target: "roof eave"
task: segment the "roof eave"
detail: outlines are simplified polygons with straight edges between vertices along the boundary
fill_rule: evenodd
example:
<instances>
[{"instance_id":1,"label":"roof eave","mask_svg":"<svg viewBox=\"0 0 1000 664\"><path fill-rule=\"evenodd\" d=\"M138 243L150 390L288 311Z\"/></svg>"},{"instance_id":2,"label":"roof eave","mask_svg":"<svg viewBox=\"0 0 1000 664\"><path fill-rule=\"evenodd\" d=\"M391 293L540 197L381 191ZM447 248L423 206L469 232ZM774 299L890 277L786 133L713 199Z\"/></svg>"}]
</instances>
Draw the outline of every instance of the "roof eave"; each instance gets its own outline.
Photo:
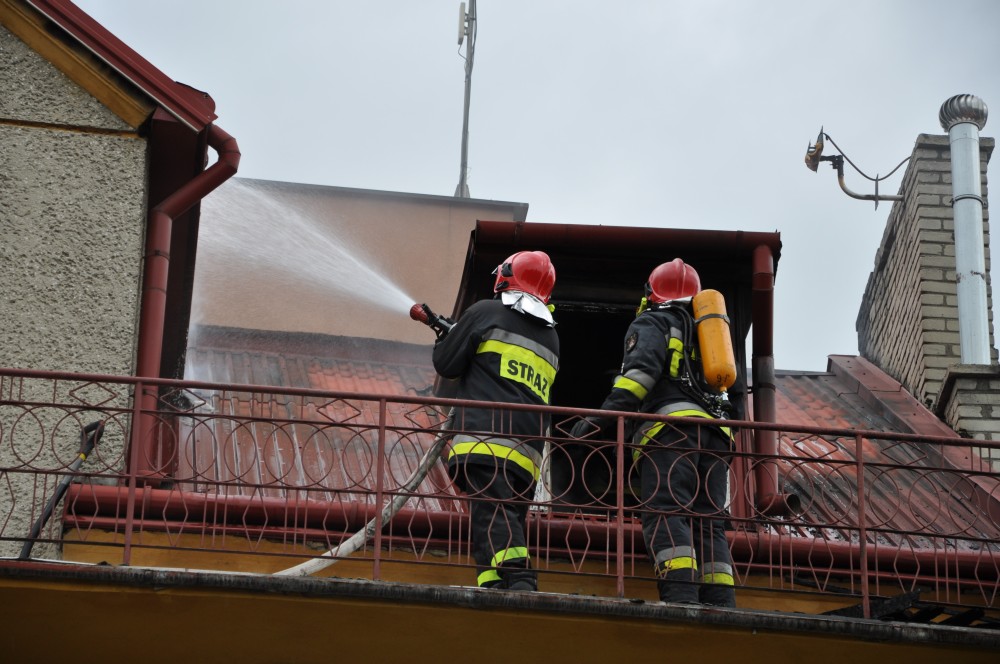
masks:
<instances>
[{"instance_id":1,"label":"roof eave","mask_svg":"<svg viewBox=\"0 0 1000 664\"><path fill-rule=\"evenodd\" d=\"M200 132L215 120L214 104L208 95L172 80L72 3L65 0L26 0L26 4L64 30L84 48L119 75L129 82L147 98L164 109L193 131ZM79 74L59 67L77 83L84 84L79 78ZM123 119L136 127L134 115Z\"/></svg>"}]
</instances>

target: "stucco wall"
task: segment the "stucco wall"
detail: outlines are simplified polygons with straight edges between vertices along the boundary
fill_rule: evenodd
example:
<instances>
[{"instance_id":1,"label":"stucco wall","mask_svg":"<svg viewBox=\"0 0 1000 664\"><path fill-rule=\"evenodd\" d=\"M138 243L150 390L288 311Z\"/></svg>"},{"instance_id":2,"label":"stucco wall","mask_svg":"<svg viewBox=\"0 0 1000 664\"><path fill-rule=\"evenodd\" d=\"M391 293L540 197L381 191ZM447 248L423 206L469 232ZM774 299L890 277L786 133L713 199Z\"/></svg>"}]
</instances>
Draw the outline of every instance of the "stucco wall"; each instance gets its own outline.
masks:
<instances>
[{"instance_id":1,"label":"stucco wall","mask_svg":"<svg viewBox=\"0 0 1000 664\"><path fill-rule=\"evenodd\" d=\"M0 188L3 204L0 208L0 366L129 375L133 372L144 221L147 144L114 115L7 31L0 27Z\"/></svg>"},{"instance_id":2,"label":"stucco wall","mask_svg":"<svg viewBox=\"0 0 1000 664\"><path fill-rule=\"evenodd\" d=\"M133 374L147 174L146 141L86 92L5 29L0 27L0 334L0 363L1 367L128 375ZM21 471L66 468L78 446L80 426L96 418L85 412L89 388L64 383L54 392L50 383L26 381L3 384L13 394L42 401L61 400L80 409L73 415L68 409L22 409L0 405L0 466L16 469L0 474L0 518L3 536L21 537L28 532L52 486L42 486L44 477ZM111 425L100 450L83 470L120 467L126 422ZM0 556L17 554L21 542L0 542ZM44 557L59 555L50 545L38 545L32 554ZM108 394L97 389L93 399L108 400Z\"/></svg>"}]
</instances>

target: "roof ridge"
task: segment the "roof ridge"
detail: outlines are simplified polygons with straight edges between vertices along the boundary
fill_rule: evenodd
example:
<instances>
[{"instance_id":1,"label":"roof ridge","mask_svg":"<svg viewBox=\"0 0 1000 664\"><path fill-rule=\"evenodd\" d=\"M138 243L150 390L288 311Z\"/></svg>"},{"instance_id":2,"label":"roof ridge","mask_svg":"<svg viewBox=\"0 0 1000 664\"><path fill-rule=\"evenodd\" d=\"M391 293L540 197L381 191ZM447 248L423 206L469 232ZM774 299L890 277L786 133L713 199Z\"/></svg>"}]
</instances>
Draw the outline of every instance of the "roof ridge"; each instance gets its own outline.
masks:
<instances>
[{"instance_id":1,"label":"roof ridge","mask_svg":"<svg viewBox=\"0 0 1000 664\"><path fill-rule=\"evenodd\" d=\"M880 415L902 430L920 435L961 438L958 434L944 423L930 410L909 393L902 385L876 365L861 356L829 355L828 360L829 371L846 384L852 386L856 395L870 405L878 409Z\"/></svg>"}]
</instances>

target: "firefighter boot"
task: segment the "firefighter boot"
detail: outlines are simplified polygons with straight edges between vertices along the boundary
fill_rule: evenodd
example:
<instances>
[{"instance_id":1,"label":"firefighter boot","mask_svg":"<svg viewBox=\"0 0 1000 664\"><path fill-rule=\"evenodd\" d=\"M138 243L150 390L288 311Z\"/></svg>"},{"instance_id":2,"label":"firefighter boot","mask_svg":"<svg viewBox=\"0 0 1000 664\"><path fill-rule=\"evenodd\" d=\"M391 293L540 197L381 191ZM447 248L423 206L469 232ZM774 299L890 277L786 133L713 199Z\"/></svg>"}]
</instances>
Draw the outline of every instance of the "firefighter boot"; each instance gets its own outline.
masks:
<instances>
[{"instance_id":1,"label":"firefighter boot","mask_svg":"<svg viewBox=\"0 0 1000 664\"><path fill-rule=\"evenodd\" d=\"M721 607L736 608L735 591L734 586L724 584L712 583L712 584L703 584L699 591L699 599L702 604Z\"/></svg>"},{"instance_id":2,"label":"firefighter boot","mask_svg":"<svg viewBox=\"0 0 1000 664\"><path fill-rule=\"evenodd\" d=\"M666 572L657 582L660 599L664 602L694 604L698 604L698 586L693 582L693 569L677 569Z\"/></svg>"},{"instance_id":3,"label":"firefighter boot","mask_svg":"<svg viewBox=\"0 0 1000 664\"><path fill-rule=\"evenodd\" d=\"M512 582L508 587L509 590L524 591L533 591L537 590L537 582L533 579L523 579Z\"/></svg>"},{"instance_id":4,"label":"firefighter boot","mask_svg":"<svg viewBox=\"0 0 1000 664\"><path fill-rule=\"evenodd\" d=\"M525 591L533 591L537 590L537 572L527 567L525 563L515 564L506 563L500 566L500 572L503 579L503 587L508 590Z\"/></svg>"}]
</instances>

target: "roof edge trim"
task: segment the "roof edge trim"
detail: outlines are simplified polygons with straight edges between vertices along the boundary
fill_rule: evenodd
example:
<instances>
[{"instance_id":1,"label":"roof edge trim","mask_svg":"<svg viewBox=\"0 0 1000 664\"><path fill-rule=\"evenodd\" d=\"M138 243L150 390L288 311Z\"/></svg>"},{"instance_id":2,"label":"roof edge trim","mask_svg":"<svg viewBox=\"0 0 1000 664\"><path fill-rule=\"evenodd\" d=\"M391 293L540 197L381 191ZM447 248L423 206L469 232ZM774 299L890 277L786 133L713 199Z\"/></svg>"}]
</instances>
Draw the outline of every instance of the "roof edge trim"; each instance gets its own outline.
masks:
<instances>
[{"instance_id":1,"label":"roof edge trim","mask_svg":"<svg viewBox=\"0 0 1000 664\"><path fill-rule=\"evenodd\" d=\"M540 242L604 247L609 242L629 244L658 238L688 241L692 243L706 243L709 239L724 246L738 247L750 251L761 245L766 245L772 250L776 269L781 247L780 233L708 230L649 227L567 224L535 222L516 222L479 220L475 229L477 245L499 243L507 244L516 243L530 244Z\"/></svg>"},{"instance_id":2,"label":"roof edge trim","mask_svg":"<svg viewBox=\"0 0 1000 664\"><path fill-rule=\"evenodd\" d=\"M199 132L216 119L211 98L171 79L71 2L64 0L24 0L28 5L60 27L97 58L123 77L193 131Z\"/></svg>"}]
</instances>

